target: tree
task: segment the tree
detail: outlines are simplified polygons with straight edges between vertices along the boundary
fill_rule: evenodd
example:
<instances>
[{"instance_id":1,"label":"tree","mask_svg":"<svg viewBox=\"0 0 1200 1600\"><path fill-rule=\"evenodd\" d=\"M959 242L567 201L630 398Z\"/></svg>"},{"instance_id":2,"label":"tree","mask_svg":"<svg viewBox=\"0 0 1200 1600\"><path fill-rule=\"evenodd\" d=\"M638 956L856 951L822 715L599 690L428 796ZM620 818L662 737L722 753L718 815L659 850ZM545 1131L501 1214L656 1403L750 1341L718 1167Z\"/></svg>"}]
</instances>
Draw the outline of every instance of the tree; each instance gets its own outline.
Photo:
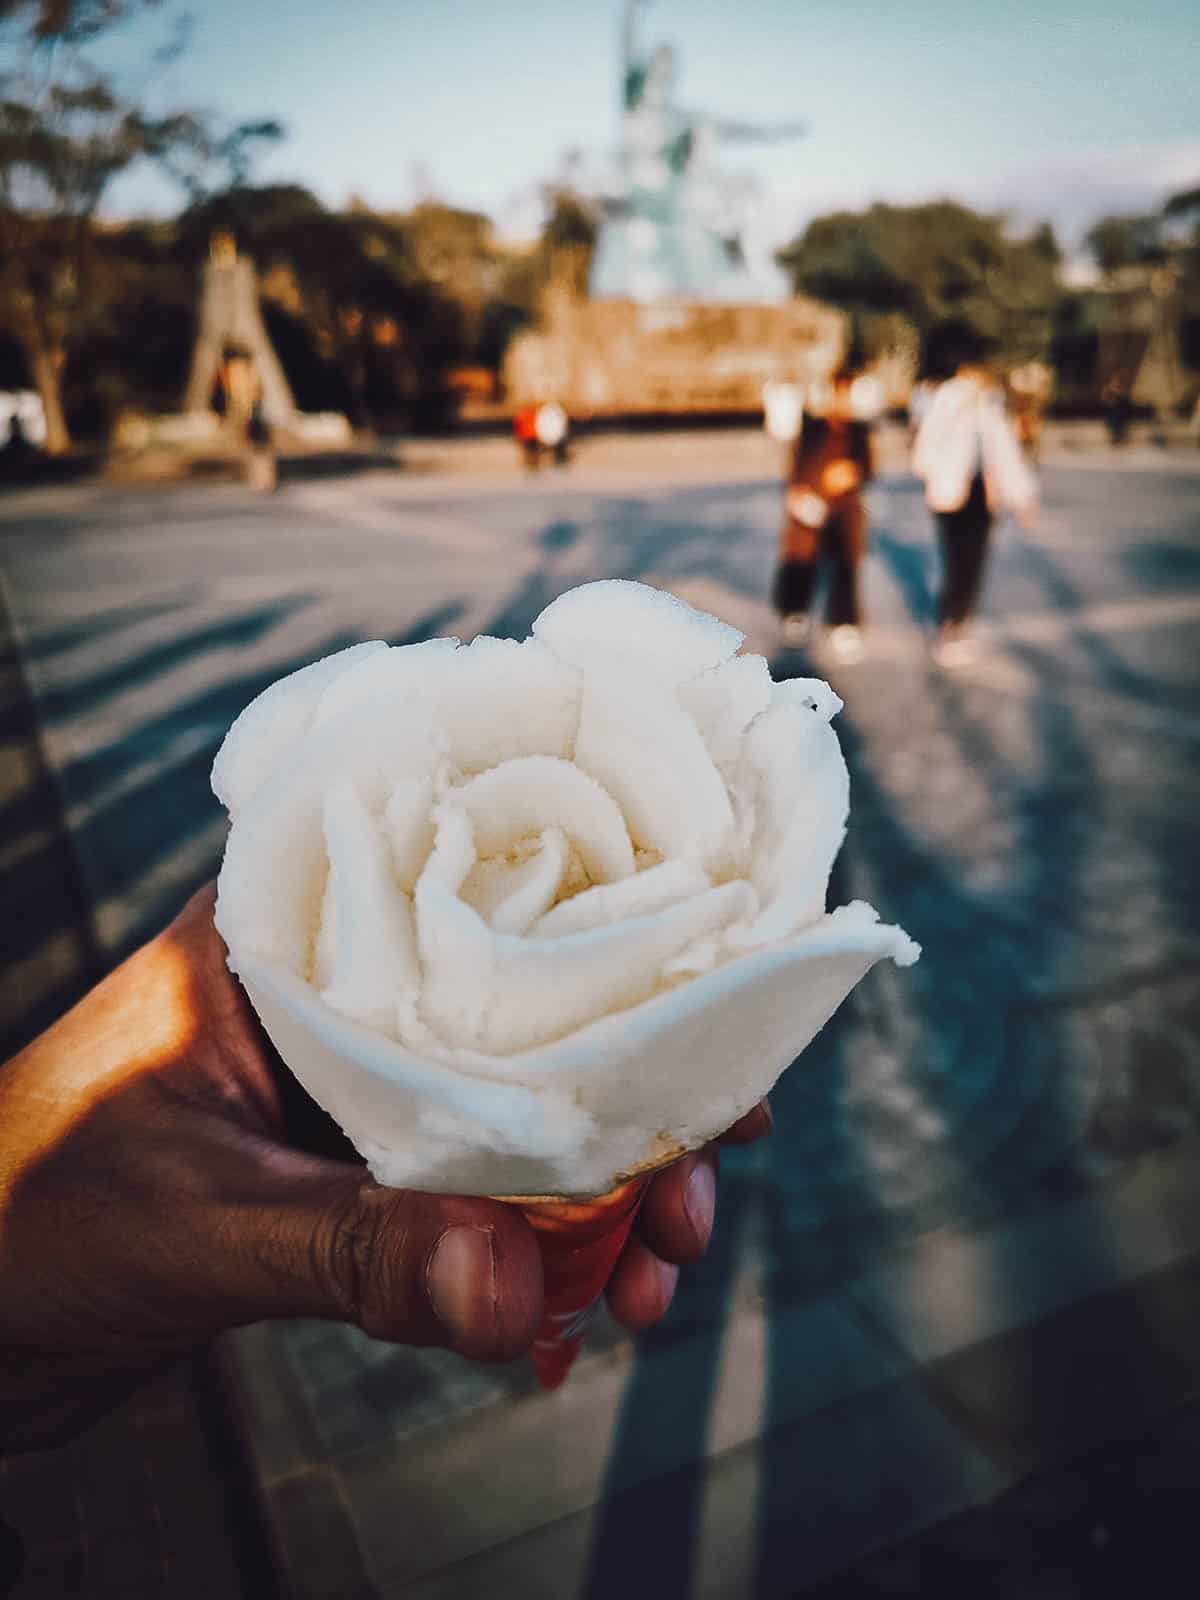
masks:
<instances>
[{"instance_id":1,"label":"tree","mask_svg":"<svg viewBox=\"0 0 1200 1600\"><path fill-rule=\"evenodd\" d=\"M1085 246L1102 272L1110 274L1128 267L1155 264L1165 259L1161 217L1157 214L1109 215L1098 220L1089 230L1084 239Z\"/></svg>"},{"instance_id":2,"label":"tree","mask_svg":"<svg viewBox=\"0 0 1200 1600\"><path fill-rule=\"evenodd\" d=\"M259 122L217 132L208 118L184 110L156 117L89 58L89 45L128 18L149 0L4 0L0 8L0 44L6 69L0 72L0 324L19 342L46 413L48 450L61 453L71 444L63 398L64 371L72 346L85 336L104 307L103 252L97 249L96 211L114 178L142 158L160 161L194 194L210 173L244 175L252 142L281 132L275 123Z\"/></svg>"},{"instance_id":3,"label":"tree","mask_svg":"<svg viewBox=\"0 0 1200 1600\"><path fill-rule=\"evenodd\" d=\"M581 297L586 294L591 265L598 237L599 224L595 209L576 189L558 184L545 191L547 214L540 241L540 250L547 279L566 278L575 294Z\"/></svg>"},{"instance_id":4,"label":"tree","mask_svg":"<svg viewBox=\"0 0 1200 1600\"><path fill-rule=\"evenodd\" d=\"M1041 354L1047 346L1054 309L1059 297L1059 249L1051 228L1044 223L1028 237L1013 237L1003 216L982 214L950 201L912 206L874 205L862 213L843 211L815 219L777 258L790 274L795 290L835 304L860 321L884 313L904 313L923 334L947 318L962 318L1017 359Z\"/></svg>"},{"instance_id":5,"label":"tree","mask_svg":"<svg viewBox=\"0 0 1200 1600\"><path fill-rule=\"evenodd\" d=\"M177 227L179 257L193 264L203 257L214 230L229 230L256 264L266 320L302 409L337 407L357 422L388 419L402 413L410 423L442 421L453 401L446 378L450 368L472 357L486 305L495 258L480 243L488 220L477 215L424 204L410 214L377 214L361 203L346 212L328 211L311 192L294 185L234 188L208 196L182 214Z\"/></svg>"},{"instance_id":6,"label":"tree","mask_svg":"<svg viewBox=\"0 0 1200 1600\"><path fill-rule=\"evenodd\" d=\"M1194 185L1189 188L1178 192L1169 197L1163 208L1163 214L1166 219L1190 221L1195 229L1200 235L1200 185Z\"/></svg>"},{"instance_id":7,"label":"tree","mask_svg":"<svg viewBox=\"0 0 1200 1600\"><path fill-rule=\"evenodd\" d=\"M518 332L544 318L553 299L565 305L586 296L599 227L596 208L569 180L547 184L541 191L546 215L536 243L528 247L510 247L501 258L496 292L487 310L480 347L480 361L499 373L508 345Z\"/></svg>"}]
</instances>

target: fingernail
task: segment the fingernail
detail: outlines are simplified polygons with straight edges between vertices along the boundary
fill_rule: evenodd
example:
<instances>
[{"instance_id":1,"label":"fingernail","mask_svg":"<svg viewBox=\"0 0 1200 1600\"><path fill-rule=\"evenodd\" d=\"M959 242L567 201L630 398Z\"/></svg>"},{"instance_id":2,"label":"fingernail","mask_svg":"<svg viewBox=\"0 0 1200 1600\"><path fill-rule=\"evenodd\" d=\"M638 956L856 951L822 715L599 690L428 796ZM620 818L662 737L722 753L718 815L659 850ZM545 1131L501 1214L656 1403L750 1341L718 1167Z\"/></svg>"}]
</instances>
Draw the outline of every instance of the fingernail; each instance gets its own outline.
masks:
<instances>
[{"instance_id":1,"label":"fingernail","mask_svg":"<svg viewBox=\"0 0 1200 1600\"><path fill-rule=\"evenodd\" d=\"M657 1273L659 1282L660 1304L659 1317L665 1315L671 1304L674 1294L680 1270L678 1266L659 1259L657 1263Z\"/></svg>"},{"instance_id":2,"label":"fingernail","mask_svg":"<svg viewBox=\"0 0 1200 1600\"><path fill-rule=\"evenodd\" d=\"M494 1324L497 1292L494 1238L490 1231L474 1226L458 1225L449 1228L441 1235L430 1256L426 1270L426 1288L433 1311L454 1341L474 1337Z\"/></svg>"},{"instance_id":3,"label":"fingernail","mask_svg":"<svg viewBox=\"0 0 1200 1600\"><path fill-rule=\"evenodd\" d=\"M707 1246L712 1230L715 1212L716 1178L714 1167L709 1160L701 1158L696 1163L686 1183L684 1193L684 1210L701 1247Z\"/></svg>"}]
</instances>

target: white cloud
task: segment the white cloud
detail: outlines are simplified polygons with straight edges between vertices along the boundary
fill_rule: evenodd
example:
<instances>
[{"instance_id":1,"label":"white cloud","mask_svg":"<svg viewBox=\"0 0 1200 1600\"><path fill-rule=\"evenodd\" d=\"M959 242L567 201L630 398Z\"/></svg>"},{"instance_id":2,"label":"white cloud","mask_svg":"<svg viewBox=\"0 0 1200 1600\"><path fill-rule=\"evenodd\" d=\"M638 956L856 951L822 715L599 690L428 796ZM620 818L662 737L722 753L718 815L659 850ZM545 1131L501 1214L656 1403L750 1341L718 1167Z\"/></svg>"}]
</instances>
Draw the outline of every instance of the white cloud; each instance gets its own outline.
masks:
<instances>
[{"instance_id":1,"label":"white cloud","mask_svg":"<svg viewBox=\"0 0 1200 1600\"><path fill-rule=\"evenodd\" d=\"M1200 140L1114 147L1087 147L1050 158L1035 169L1013 171L980 194L979 203L1011 211L1024 222L1050 218L1066 240L1075 241L1102 215L1156 210L1171 193L1200 183Z\"/></svg>"}]
</instances>

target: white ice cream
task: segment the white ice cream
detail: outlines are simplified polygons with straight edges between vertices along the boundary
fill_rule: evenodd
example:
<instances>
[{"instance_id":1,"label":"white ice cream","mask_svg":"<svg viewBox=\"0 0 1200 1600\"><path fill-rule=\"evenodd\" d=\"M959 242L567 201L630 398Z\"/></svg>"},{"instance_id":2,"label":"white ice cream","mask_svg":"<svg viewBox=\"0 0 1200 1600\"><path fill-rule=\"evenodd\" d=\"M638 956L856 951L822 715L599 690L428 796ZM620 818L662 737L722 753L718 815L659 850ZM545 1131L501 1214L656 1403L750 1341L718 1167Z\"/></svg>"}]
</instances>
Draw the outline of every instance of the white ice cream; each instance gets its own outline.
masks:
<instances>
[{"instance_id":1,"label":"white ice cream","mask_svg":"<svg viewBox=\"0 0 1200 1600\"><path fill-rule=\"evenodd\" d=\"M848 774L830 720L842 703L817 679L774 684L762 657L737 655L741 634L643 584L612 581L576 588L545 609L528 640L357 645L277 682L239 715L215 760L212 782L233 823L219 882L217 922L237 971L281 1056L388 1184L464 1193L593 1194L668 1151L694 1147L733 1122L766 1092L878 958L911 964L919 949L861 902L826 915L826 887L848 816Z\"/></svg>"}]
</instances>

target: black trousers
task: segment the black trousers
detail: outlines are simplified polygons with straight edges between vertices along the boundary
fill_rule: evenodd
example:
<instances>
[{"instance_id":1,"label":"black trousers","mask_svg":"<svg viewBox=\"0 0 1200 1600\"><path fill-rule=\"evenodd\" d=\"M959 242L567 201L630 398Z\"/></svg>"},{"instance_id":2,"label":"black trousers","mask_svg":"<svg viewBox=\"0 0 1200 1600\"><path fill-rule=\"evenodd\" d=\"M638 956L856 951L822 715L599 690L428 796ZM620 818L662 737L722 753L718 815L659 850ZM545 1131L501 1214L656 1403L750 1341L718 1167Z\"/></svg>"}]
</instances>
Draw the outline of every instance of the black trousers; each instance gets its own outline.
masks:
<instances>
[{"instance_id":1,"label":"black trousers","mask_svg":"<svg viewBox=\"0 0 1200 1600\"><path fill-rule=\"evenodd\" d=\"M956 511L937 513L937 525L943 565L943 584L938 606L939 619L942 623L962 624L973 615L979 601L992 521L982 475L975 475L966 503Z\"/></svg>"},{"instance_id":2,"label":"black trousers","mask_svg":"<svg viewBox=\"0 0 1200 1600\"><path fill-rule=\"evenodd\" d=\"M829 625L858 624L861 619L858 577L866 536L866 510L858 496L848 496L833 508L821 530L811 532L812 554L806 558L789 553L806 542L799 534L808 534L811 530L787 527L784 536L784 555L776 574L773 595L775 608L781 616L809 612L822 563L829 566L830 580L827 613Z\"/></svg>"}]
</instances>

